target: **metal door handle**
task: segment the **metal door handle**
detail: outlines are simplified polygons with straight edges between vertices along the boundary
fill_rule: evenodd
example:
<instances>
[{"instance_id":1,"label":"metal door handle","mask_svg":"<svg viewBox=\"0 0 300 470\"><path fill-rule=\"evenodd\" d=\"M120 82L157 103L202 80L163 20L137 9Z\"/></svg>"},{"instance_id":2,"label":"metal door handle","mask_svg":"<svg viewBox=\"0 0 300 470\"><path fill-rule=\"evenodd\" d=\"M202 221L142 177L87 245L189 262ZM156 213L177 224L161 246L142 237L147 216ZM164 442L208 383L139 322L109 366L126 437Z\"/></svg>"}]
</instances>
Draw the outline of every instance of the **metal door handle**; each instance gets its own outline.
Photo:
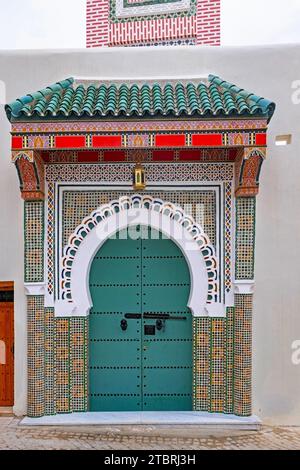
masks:
<instances>
[{"instance_id":1,"label":"metal door handle","mask_svg":"<svg viewBox=\"0 0 300 470\"><path fill-rule=\"evenodd\" d=\"M141 319L142 317L142 315L141 314L133 313L126 313L125 316L126 319Z\"/></svg>"},{"instance_id":2,"label":"metal door handle","mask_svg":"<svg viewBox=\"0 0 300 470\"><path fill-rule=\"evenodd\" d=\"M148 313L144 313L143 316L143 318L147 319L160 320L187 320L187 317L180 317L172 316L169 314L164 314Z\"/></svg>"}]
</instances>

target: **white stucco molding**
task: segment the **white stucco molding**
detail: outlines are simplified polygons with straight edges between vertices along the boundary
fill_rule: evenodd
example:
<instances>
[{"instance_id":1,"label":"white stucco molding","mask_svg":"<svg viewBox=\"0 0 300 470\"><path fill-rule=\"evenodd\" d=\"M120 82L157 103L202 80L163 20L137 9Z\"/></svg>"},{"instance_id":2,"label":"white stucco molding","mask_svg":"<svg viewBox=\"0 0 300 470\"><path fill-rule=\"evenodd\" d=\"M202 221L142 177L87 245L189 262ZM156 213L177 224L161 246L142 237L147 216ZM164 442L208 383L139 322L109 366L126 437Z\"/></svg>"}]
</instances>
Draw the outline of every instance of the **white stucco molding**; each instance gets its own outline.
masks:
<instances>
[{"instance_id":1,"label":"white stucco molding","mask_svg":"<svg viewBox=\"0 0 300 470\"><path fill-rule=\"evenodd\" d=\"M41 296L45 295L46 287L44 282L40 283L26 283L24 284L26 296Z\"/></svg>"},{"instance_id":2,"label":"white stucco molding","mask_svg":"<svg viewBox=\"0 0 300 470\"><path fill-rule=\"evenodd\" d=\"M243 294L245 295L254 293L255 281L253 280L235 280L234 283L234 293L237 294Z\"/></svg>"},{"instance_id":3,"label":"white stucco molding","mask_svg":"<svg viewBox=\"0 0 300 470\"><path fill-rule=\"evenodd\" d=\"M205 316L215 318L226 318L226 311L227 307L225 304L221 303L214 303L210 304L207 304L204 309L205 313L204 317Z\"/></svg>"},{"instance_id":4,"label":"white stucco molding","mask_svg":"<svg viewBox=\"0 0 300 470\"><path fill-rule=\"evenodd\" d=\"M188 306L195 317L207 317L212 307L205 309L212 296L217 290L217 262L214 254L214 250L203 230L191 217L185 214L181 208L174 205L148 196L134 195L130 197L125 196L107 205L102 206L85 219L70 238L68 246L66 247L62 265L62 300L55 303L55 316L87 316L92 306L92 301L89 290L89 274L91 265L95 255L106 240L121 230L131 226L140 225L149 226L161 232L178 245L184 255L189 267L191 279L191 288Z\"/></svg>"}]
</instances>

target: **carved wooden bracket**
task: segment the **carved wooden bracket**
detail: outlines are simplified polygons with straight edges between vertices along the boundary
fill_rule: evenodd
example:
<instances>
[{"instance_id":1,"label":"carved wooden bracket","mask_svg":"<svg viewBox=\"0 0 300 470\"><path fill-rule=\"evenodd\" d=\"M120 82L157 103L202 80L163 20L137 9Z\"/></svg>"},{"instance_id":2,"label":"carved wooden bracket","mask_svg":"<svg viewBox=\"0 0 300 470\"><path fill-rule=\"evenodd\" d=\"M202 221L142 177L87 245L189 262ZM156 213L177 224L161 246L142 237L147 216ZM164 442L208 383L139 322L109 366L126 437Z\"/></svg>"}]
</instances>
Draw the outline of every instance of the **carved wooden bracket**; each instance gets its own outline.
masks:
<instances>
[{"instance_id":1,"label":"carved wooden bracket","mask_svg":"<svg viewBox=\"0 0 300 470\"><path fill-rule=\"evenodd\" d=\"M236 191L235 193L236 197L247 197L256 196L259 192L259 180L262 164L266 157L266 148L244 148L236 162Z\"/></svg>"},{"instance_id":2,"label":"carved wooden bracket","mask_svg":"<svg viewBox=\"0 0 300 470\"><path fill-rule=\"evenodd\" d=\"M44 163L39 153L35 151L12 151L12 161L16 166L20 182L20 187L22 198L27 201L37 201L44 200L45 196L44 188L45 184Z\"/></svg>"}]
</instances>

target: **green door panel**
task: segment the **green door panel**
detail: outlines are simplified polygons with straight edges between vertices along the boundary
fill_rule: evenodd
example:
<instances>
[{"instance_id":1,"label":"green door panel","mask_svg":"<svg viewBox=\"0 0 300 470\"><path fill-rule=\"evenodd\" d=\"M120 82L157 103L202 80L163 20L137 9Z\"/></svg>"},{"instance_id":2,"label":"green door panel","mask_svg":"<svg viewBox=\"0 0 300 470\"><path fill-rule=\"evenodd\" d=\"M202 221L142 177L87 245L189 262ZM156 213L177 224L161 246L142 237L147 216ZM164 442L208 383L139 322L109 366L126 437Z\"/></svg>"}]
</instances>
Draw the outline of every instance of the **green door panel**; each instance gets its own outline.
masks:
<instances>
[{"instance_id":1,"label":"green door panel","mask_svg":"<svg viewBox=\"0 0 300 470\"><path fill-rule=\"evenodd\" d=\"M183 257L170 257L163 259L163 263L161 258L156 257L152 257L146 258L143 257L143 264L142 268L143 272L143 280L147 279L147 283L156 285L161 284L182 284L187 283L189 288L189 270L186 262Z\"/></svg>"},{"instance_id":2,"label":"green door panel","mask_svg":"<svg viewBox=\"0 0 300 470\"><path fill-rule=\"evenodd\" d=\"M120 232L101 247L93 260L90 272L90 289L93 305L90 316L90 374L89 378L90 398L90 410L95 411L131 411L138 410L159 411L192 410L192 320L190 311L187 306L190 290L190 276L188 267L184 257L176 244L152 229L137 226ZM158 330L156 319L138 318L125 318L125 314L137 314L142 317L144 313L169 314L171 318L162 321ZM121 322L126 320L126 329L122 331Z\"/></svg>"},{"instance_id":3,"label":"green door panel","mask_svg":"<svg viewBox=\"0 0 300 470\"><path fill-rule=\"evenodd\" d=\"M124 342L126 341L115 342L113 339L105 341L101 340L97 342L90 341L90 367L110 367L112 368L120 366L128 368L129 367L135 367L139 359L140 362L140 340Z\"/></svg>"},{"instance_id":4,"label":"green door panel","mask_svg":"<svg viewBox=\"0 0 300 470\"><path fill-rule=\"evenodd\" d=\"M90 288L92 292L92 298L99 298L100 308L105 311L109 311L113 313L114 311L133 312L140 312L140 305L141 293L139 288L133 287L129 284L126 286L122 287L112 284L109 286L102 287L98 287L91 283ZM93 305L93 310L97 309L99 311L98 303Z\"/></svg>"},{"instance_id":5,"label":"green door panel","mask_svg":"<svg viewBox=\"0 0 300 470\"><path fill-rule=\"evenodd\" d=\"M140 261L139 257L132 257L132 259L128 257L117 257L113 259L103 258L99 257L97 260L102 268L97 270L93 269L90 274L90 285L98 285L101 287L108 285L117 285L131 284L135 287L140 288ZM126 269L120 269L120 261L126 264Z\"/></svg>"},{"instance_id":6,"label":"green door panel","mask_svg":"<svg viewBox=\"0 0 300 470\"><path fill-rule=\"evenodd\" d=\"M107 365L106 367L101 369L95 368L90 370L90 387L95 390L101 386L101 393L106 394L118 394L120 391L120 383L128 381L127 393L132 394L140 394L140 382L139 375L140 367L136 367L131 369L125 368L127 369L118 368L112 369L107 369Z\"/></svg>"},{"instance_id":7,"label":"green door panel","mask_svg":"<svg viewBox=\"0 0 300 470\"><path fill-rule=\"evenodd\" d=\"M188 299L190 290L190 286L187 284L183 286L179 285L167 285L151 286L147 284L147 280L144 280L147 287L143 287L143 308L144 312L152 312L159 313L168 312L174 310L178 310L179 306L177 305L182 297L186 299L186 304L188 303Z\"/></svg>"},{"instance_id":8,"label":"green door panel","mask_svg":"<svg viewBox=\"0 0 300 470\"><path fill-rule=\"evenodd\" d=\"M179 396L171 393L167 395L158 394L160 395L150 395L144 394L143 410L146 411L191 411L193 406L192 401L192 394L185 395Z\"/></svg>"},{"instance_id":9,"label":"green door panel","mask_svg":"<svg viewBox=\"0 0 300 470\"><path fill-rule=\"evenodd\" d=\"M163 340L158 342L154 342L145 338L143 342L143 357L144 364L148 367L158 365L162 367L175 366L181 367L190 365L191 358L192 344L192 340L181 341L181 342L174 340ZM144 351L145 347L147 351Z\"/></svg>"},{"instance_id":10,"label":"green door panel","mask_svg":"<svg viewBox=\"0 0 300 470\"><path fill-rule=\"evenodd\" d=\"M90 393L90 411L94 411L98 412L101 411L113 411L118 412L133 411L137 411L141 410L141 398L140 394L115 394L111 394L103 395L95 393Z\"/></svg>"}]
</instances>

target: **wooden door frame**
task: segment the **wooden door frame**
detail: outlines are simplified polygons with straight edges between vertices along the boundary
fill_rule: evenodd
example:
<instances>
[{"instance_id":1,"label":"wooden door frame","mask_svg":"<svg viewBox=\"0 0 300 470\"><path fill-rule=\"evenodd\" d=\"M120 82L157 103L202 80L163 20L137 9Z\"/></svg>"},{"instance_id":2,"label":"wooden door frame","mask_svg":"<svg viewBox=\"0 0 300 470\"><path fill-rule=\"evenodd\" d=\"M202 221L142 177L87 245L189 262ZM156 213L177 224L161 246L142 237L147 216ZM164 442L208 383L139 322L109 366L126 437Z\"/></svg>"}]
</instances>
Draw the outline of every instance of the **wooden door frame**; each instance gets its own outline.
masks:
<instances>
[{"instance_id":1,"label":"wooden door frame","mask_svg":"<svg viewBox=\"0 0 300 470\"><path fill-rule=\"evenodd\" d=\"M14 357L15 359L14 352L14 343L15 339L14 330L14 299L13 301L5 302L2 303L5 307L13 305L12 306L11 318L12 340L12 345L13 349L12 354L12 362L11 366L12 372L12 377L11 398L9 402L10 403L1 403L0 401L0 409L3 408L15 406L14 405ZM6 292L13 291L14 293L14 282L10 281L1 281L0 284L0 292ZM1 308L1 302L0 304L0 308Z\"/></svg>"}]
</instances>

